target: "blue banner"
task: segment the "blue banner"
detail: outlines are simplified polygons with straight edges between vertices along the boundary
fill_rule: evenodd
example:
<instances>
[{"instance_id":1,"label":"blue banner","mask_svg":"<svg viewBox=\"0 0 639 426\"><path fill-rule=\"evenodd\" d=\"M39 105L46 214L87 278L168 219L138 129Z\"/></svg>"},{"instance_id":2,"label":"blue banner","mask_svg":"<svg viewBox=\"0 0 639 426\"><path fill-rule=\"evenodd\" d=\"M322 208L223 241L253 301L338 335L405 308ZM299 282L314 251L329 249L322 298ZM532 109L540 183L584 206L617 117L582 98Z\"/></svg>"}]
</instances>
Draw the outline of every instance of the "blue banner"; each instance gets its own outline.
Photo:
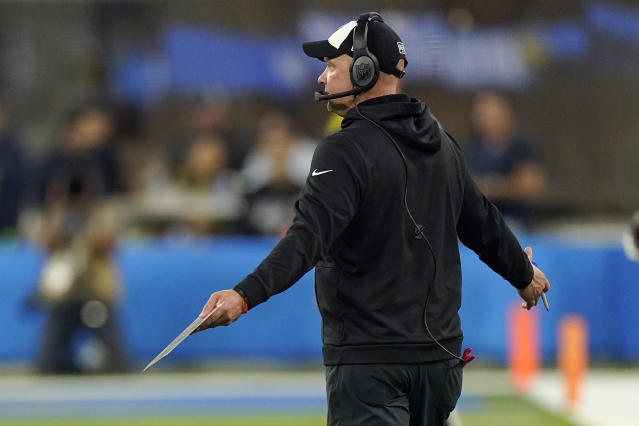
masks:
<instances>
[{"instance_id":1,"label":"blue banner","mask_svg":"<svg viewBox=\"0 0 639 426\"><path fill-rule=\"evenodd\" d=\"M119 312L119 320L130 355L138 361L148 361L198 315L211 292L231 287L254 269L275 244L274 240L237 237L193 241L157 240L130 240L122 245L116 257L124 280L124 297ZM589 323L591 356L596 360L639 361L639 285L639 265L626 260L620 246L601 244L587 245L551 237L523 236L521 245L532 245L537 262L549 277L552 287L548 295L551 309L547 313L539 304L542 352L544 360L553 361L557 348L557 323L567 313L580 313ZM166 362L225 359L244 360L264 359L291 362L320 361L321 355L320 318L315 302L312 272L287 291L257 307L234 324L194 335L173 352ZM0 307L0 361L17 361L34 359L41 342L46 313L26 311L24 304L36 283L44 257L37 248L23 244L0 245L0 269L2 273ZM506 358L507 308L518 301L517 291L478 260L474 253L462 247L463 281L463 304L460 312L465 336L464 345L473 347L476 354L485 361L503 363Z\"/></svg>"}]
</instances>

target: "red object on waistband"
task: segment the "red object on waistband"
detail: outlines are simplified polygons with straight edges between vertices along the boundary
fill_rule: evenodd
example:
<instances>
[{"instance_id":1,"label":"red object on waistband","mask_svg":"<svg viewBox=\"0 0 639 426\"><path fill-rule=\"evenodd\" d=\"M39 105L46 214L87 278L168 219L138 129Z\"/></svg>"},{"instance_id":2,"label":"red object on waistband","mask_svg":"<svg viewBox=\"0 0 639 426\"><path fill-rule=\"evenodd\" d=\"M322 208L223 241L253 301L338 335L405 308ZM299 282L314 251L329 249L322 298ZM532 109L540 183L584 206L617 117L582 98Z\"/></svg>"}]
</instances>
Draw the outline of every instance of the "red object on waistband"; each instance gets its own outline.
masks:
<instances>
[{"instance_id":1,"label":"red object on waistband","mask_svg":"<svg viewBox=\"0 0 639 426\"><path fill-rule=\"evenodd\" d=\"M463 361L462 362L462 367L466 366L468 364L475 359L475 356L470 354L472 350L472 348L466 348L463 353L462 356Z\"/></svg>"}]
</instances>

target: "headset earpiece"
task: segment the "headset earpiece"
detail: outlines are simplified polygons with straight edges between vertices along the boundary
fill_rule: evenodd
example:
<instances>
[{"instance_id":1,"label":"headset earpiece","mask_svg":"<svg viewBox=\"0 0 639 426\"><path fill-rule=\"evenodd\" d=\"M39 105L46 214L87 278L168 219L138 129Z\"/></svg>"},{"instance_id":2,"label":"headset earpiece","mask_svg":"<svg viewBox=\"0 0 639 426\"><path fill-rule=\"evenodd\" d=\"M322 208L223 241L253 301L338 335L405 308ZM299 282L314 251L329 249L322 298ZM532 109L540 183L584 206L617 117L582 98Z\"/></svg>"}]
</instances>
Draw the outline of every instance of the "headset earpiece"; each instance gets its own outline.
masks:
<instances>
[{"instance_id":1,"label":"headset earpiece","mask_svg":"<svg viewBox=\"0 0 639 426\"><path fill-rule=\"evenodd\" d=\"M370 12L360 15L357 21L357 26L354 30L353 35L353 59L350 66L350 76L353 86L363 91L368 90L374 86L379 76L379 63L375 55L370 52L367 46L367 40L368 26L369 22L384 22L379 14L374 12Z\"/></svg>"},{"instance_id":2,"label":"headset earpiece","mask_svg":"<svg viewBox=\"0 0 639 426\"><path fill-rule=\"evenodd\" d=\"M351 65L350 71L351 73L351 80L354 86L362 89L362 91L368 90L374 86L377 80L379 75L377 62L375 58L367 55L363 55L354 59Z\"/></svg>"}]
</instances>

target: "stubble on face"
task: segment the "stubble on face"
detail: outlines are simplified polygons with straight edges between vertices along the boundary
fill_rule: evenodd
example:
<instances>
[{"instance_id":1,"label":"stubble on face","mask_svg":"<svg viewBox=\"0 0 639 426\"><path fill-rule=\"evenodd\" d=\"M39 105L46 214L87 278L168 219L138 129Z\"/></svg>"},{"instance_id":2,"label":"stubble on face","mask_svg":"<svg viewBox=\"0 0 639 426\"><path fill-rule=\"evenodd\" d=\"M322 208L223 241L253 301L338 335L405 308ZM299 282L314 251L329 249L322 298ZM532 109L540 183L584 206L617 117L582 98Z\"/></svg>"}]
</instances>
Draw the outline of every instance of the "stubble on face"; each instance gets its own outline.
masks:
<instances>
[{"instance_id":1,"label":"stubble on face","mask_svg":"<svg viewBox=\"0 0 639 426\"><path fill-rule=\"evenodd\" d=\"M327 109L328 111L336 114L342 117L344 117L351 107L347 104L336 102L333 100L329 100L327 103Z\"/></svg>"},{"instance_id":2,"label":"stubble on face","mask_svg":"<svg viewBox=\"0 0 639 426\"><path fill-rule=\"evenodd\" d=\"M352 88L349 75L349 68L351 59L348 55L344 54L334 58L323 58L327 65L325 72L326 79L322 82L331 90L327 93L336 93L349 90ZM347 96L327 101L327 110L338 115L343 117L354 105L354 96Z\"/></svg>"}]
</instances>

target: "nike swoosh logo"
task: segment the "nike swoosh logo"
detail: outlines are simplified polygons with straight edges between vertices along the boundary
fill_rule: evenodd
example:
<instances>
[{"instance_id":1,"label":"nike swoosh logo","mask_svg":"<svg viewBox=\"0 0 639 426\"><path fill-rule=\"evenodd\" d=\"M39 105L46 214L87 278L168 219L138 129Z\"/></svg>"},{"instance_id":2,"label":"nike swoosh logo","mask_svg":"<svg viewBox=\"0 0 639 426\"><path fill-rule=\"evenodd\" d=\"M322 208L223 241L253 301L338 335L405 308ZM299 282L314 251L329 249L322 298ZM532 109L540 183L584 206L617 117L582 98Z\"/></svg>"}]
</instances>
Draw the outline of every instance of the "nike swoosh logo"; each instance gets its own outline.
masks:
<instances>
[{"instance_id":1,"label":"nike swoosh logo","mask_svg":"<svg viewBox=\"0 0 639 426\"><path fill-rule=\"evenodd\" d=\"M319 172L318 173L316 168L312 173L312 176L316 176L331 172L333 171L332 169L326 170Z\"/></svg>"}]
</instances>

